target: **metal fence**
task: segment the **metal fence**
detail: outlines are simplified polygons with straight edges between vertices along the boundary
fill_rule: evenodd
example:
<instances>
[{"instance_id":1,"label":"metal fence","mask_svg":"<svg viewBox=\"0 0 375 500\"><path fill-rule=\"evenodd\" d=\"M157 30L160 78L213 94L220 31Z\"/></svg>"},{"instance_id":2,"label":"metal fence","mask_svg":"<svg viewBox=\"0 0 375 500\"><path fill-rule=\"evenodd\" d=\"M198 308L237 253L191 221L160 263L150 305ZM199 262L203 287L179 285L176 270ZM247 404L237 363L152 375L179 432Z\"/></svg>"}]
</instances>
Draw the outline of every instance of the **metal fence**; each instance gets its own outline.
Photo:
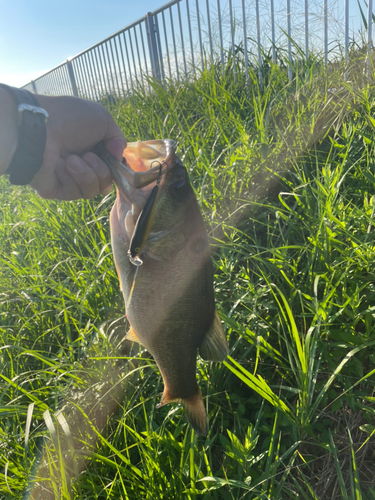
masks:
<instances>
[{"instance_id":1,"label":"metal fence","mask_svg":"<svg viewBox=\"0 0 375 500\"><path fill-rule=\"evenodd\" d=\"M361 38L367 46L372 47L372 0L368 0L363 7L349 4L349 0L311 0L283 0L283 5L276 0L219 0L173 0L164 5L58 66L23 87L33 92L48 95L71 95L98 101L114 102L118 97L125 98L140 89L150 89L150 77L160 80L174 79L179 80L192 78L208 63L212 62L224 64L231 55L238 54L242 55L245 73L247 78L250 64L261 64L265 51L275 63L277 56L276 49L282 49L290 63L289 73L291 77L292 54L301 48L307 57L311 51L324 53L325 64L331 53L338 49L343 57L348 57L350 43Z\"/></svg>"}]
</instances>

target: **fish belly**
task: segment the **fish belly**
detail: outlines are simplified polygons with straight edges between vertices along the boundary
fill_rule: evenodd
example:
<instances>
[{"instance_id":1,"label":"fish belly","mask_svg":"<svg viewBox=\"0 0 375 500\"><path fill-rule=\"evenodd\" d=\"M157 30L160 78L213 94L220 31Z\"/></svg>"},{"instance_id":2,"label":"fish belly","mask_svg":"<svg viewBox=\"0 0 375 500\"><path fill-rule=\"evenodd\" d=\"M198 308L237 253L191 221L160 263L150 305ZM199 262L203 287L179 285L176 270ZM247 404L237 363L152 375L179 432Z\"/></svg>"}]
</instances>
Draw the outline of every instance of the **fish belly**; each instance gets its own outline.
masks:
<instances>
[{"instance_id":1,"label":"fish belly","mask_svg":"<svg viewBox=\"0 0 375 500\"><path fill-rule=\"evenodd\" d=\"M197 349L212 322L215 308L212 281L212 265L210 259L192 256L186 247L171 260L157 261L151 258L145 258L143 265L139 267L132 292L134 271L129 272L124 289L124 296L127 309L127 316L137 337L154 358L162 374L170 399L185 399L197 393L198 389L196 381L196 361Z\"/></svg>"}]
</instances>

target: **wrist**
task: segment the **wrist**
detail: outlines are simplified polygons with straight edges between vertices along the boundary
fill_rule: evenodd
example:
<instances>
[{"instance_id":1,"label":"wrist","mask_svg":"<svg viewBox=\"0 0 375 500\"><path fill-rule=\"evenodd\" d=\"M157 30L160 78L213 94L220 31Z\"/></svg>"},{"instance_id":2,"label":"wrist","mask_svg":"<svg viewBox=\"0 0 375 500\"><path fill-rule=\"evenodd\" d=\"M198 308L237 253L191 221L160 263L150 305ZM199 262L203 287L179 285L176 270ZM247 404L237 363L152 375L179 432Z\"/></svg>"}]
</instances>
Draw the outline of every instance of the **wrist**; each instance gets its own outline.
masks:
<instances>
[{"instance_id":1,"label":"wrist","mask_svg":"<svg viewBox=\"0 0 375 500\"><path fill-rule=\"evenodd\" d=\"M17 112L17 106L9 93L0 87L0 167L0 175L4 174L8 168L16 150L18 141Z\"/></svg>"}]
</instances>

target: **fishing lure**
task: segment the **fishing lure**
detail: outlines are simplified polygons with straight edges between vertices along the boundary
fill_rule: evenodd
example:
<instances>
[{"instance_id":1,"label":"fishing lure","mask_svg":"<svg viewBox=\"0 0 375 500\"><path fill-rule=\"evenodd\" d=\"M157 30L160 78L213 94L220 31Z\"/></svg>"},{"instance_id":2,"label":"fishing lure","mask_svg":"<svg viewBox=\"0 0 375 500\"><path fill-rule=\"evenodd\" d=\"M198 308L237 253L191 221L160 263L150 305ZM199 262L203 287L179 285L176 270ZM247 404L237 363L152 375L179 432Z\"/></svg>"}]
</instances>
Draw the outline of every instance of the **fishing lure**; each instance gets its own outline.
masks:
<instances>
[{"instance_id":1,"label":"fishing lure","mask_svg":"<svg viewBox=\"0 0 375 500\"><path fill-rule=\"evenodd\" d=\"M127 254L131 263L136 266L139 266L143 264L142 260L139 256L147 241L152 225L157 196L158 195L159 187L162 176L162 164L159 163L160 170L158 179L156 180L156 184L152 190L150 195L144 207L137 220L130 243L130 246Z\"/></svg>"}]
</instances>

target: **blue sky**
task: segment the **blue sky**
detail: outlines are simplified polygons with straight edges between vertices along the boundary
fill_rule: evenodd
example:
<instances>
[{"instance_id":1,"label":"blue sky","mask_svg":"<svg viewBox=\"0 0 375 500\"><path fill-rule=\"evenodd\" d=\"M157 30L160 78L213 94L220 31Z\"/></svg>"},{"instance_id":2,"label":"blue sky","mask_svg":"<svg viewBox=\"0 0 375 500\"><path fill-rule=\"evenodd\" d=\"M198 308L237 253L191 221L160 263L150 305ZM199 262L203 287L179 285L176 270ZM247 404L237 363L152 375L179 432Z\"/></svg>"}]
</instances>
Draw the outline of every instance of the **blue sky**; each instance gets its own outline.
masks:
<instances>
[{"instance_id":1,"label":"blue sky","mask_svg":"<svg viewBox=\"0 0 375 500\"><path fill-rule=\"evenodd\" d=\"M167 0L136 0L132 1L116 0L103 1L96 0L0 0L0 82L16 86L21 86L71 57L108 36L163 4Z\"/></svg>"},{"instance_id":2,"label":"blue sky","mask_svg":"<svg viewBox=\"0 0 375 500\"><path fill-rule=\"evenodd\" d=\"M164 4L167 0L62 0L0 0L0 82L16 86L22 86L71 57L84 50L153 10ZM359 17L357 0L350 0L351 25L355 24ZM343 12L344 0L328 0L329 5L338 5ZM285 4L287 0L275 0L275 9ZM319 6L324 0L309 0L311 7L315 1ZM224 9L228 0L221 0L221 5ZM304 0L295 0L302 6ZM268 5L270 0L260 0ZM203 9L206 2L200 0ZM209 0L212 4L216 5L216 0ZM195 4L194 0L189 1Z\"/></svg>"}]
</instances>

